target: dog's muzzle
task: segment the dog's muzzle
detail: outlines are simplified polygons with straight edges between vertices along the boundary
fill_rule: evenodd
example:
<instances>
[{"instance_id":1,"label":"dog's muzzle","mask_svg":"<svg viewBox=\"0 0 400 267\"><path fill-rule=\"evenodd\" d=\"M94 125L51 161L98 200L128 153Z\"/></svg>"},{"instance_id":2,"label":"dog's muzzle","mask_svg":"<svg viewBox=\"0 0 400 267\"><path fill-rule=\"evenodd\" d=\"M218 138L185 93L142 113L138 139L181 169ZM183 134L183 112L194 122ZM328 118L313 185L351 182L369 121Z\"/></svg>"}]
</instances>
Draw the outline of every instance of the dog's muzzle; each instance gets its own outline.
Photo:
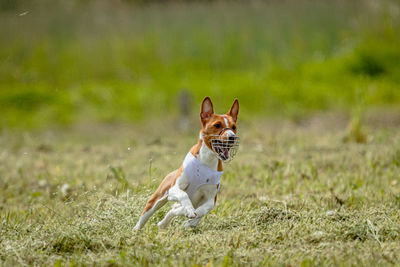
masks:
<instances>
[{"instance_id":1,"label":"dog's muzzle","mask_svg":"<svg viewBox=\"0 0 400 267\"><path fill-rule=\"evenodd\" d=\"M230 130L233 132L230 128L225 128L217 135L211 135L210 138L210 142L213 150L216 154L218 158L224 162L229 162L233 159L237 152L239 145L240 138L236 135L232 136L221 135L226 130Z\"/></svg>"}]
</instances>

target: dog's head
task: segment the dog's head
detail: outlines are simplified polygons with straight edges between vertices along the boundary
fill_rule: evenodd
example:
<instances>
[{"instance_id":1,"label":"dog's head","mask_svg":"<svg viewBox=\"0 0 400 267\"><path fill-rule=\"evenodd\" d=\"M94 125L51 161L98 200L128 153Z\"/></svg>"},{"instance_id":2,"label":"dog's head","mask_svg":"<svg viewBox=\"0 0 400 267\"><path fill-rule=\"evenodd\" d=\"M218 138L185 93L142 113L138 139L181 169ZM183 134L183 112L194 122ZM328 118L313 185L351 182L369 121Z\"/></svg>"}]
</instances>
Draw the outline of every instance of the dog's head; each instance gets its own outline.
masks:
<instances>
[{"instance_id":1,"label":"dog's head","mask_svg":"<svg viewBox=\"0 0 400 267\"><path fill-rule=\"evenodd\" d=\"M233 105L227 113L222 115L214 114L213 105L209 97L206 97L202 103L200 116L202 124L201 136L206 145L215 153L217 157L223 161L231 161L235 154L236 154L239 143L239 139L237 135L237 118L239 110L239 104L237 99L235 99Z\"/></svg>"}]
</instances>

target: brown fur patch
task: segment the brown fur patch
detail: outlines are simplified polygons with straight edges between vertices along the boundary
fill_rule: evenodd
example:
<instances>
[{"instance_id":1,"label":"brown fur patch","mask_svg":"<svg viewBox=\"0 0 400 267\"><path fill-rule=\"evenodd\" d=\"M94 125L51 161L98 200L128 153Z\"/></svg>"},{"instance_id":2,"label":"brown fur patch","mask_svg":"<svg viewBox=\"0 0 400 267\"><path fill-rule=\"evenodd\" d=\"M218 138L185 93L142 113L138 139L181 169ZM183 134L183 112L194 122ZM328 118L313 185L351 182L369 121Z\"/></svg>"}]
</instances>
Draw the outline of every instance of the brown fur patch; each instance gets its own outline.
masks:
<instances>
[{"instance_id":1,"label":"brown fur patch","mask_svg":"<svg viewBox=\"0 0 400 267\"><path fill-rule=\"evenodd\" d=\"M202 140L200 139L198 139L198 141L190 150L190 151L192 154L193 155L196 157L198 155L202 145Z\"/></svg>"},{"instance_id":2,"label":"brown fur patch","mask_svg":"<svg viewBox=\"0 0 400 267\"><path fill-rule=\"evenodd\" d=\"M223 171L223 165L221 160L218 160L218 165L217 170L219 171Z\"/></svg>"},{"instance_id":3,"label":"brown fur patch","mask_svg":"<svg viewBox=\"0 0 400 267\"><path fill-rule=\"evenodd\" d=\"M218 165L217 170L219 171L223 171L223 165L221 160L218 160ZM217 195L216 193L214 201L214 206L216 203L217 199ZM217 188L218 190L218 186L217 184Z\"/></svg>"},{"instance_id":4,"label":"brown fur patch","mask_svg":"<svg viewBox=\"0 0 400 267\"><path fill-rule=\"evenodd\" d=\"M168 174L163 180L157 189L150 198L147 202L145 207L142 213L142 215L153 207L158 200L162 198L169 189L174 185L176 180L180 175L182 173L183 167L181 166L182 167Z\"/></svg>"}]
</instances>

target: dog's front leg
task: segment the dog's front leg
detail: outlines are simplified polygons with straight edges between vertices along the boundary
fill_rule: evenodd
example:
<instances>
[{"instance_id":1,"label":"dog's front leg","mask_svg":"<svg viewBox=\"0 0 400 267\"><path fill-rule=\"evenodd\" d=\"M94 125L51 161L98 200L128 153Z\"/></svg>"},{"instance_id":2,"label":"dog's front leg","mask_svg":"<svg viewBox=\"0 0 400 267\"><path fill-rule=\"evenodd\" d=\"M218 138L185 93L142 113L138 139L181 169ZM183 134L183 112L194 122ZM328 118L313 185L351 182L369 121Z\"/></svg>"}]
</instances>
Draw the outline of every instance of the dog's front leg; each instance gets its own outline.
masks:
<instances>
[{"instance_id":1,"label":"dog's front leg","mask_svg":"<svg viewBox=\"0 0 400 267\"><path fill-rule=\"evenodd\" d=\"M185 216L189 218L195 218L197 215L194 208L192 203L189 197L185 191L183 191L188 185L187 179L186 178L184 174L184 172L177 180L175 184L169 189L168 196L168 200L171 201L175 201L180 202L185 211Z\"/></svg>"},{"instance_id":2,"label":"dog's front leg","mask_svg":"<svg viewBox=\"0 0 400 267\"><path fill-rule=\"evenodd\" d=\"M197 217L189 220L185 223L185 227L187 228L192 227L196 227L199 223L202 217L209 213L214 207L215 203L215 202L213 198L211 198L198 207L195 211L197 215Z\"/></svg>"},{"instance_id":3,"label":"dog's front leg","mask_svg":"<svg viewBox=\"0 0 400 267\"><path fill-rule=\"evenodd\" d=\"M179 203L175 203L172 208L165 216L163 220L162 220L158 223L158 227L162 229L167 227L170 223L173 217L177 216L181 216L185 215L185 210L181 204Z\"/></svg>"},{"instance_id":4,"label":"dog's front leg","mask_svg":"<svg viewBox=\"0 0 400 267\"><path fill-rule=\"evenodd\" d=\"M193 206L186 192L182 190L176 185L175 185L169 190L168 199L170 201L176 201L180 203L185 210L185 216L189 218L195 218L197 215Z\"/></svg>"}]
</instances>

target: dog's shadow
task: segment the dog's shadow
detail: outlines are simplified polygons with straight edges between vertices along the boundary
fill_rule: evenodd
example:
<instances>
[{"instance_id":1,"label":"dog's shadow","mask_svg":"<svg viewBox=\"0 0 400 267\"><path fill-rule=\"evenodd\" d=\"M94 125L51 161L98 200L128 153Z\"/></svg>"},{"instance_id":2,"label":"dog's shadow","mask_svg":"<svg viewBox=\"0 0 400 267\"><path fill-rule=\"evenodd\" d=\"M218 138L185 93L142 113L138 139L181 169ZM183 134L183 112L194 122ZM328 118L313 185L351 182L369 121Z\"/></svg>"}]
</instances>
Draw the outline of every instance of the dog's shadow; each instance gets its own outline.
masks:
<instances>
[{"instance_id":1,"label":"dog's shadow","mask_svg":"<svg viewBox=\"0 0 400 267\"><path fill-rule=\"evenodd\" d=\"M237 228L255 227L262 228L270 227L272 225L278 223L278 224L286 222L294 221L298 221L301 217L294 211L289 211L285 209L281 208L271 207L263 207L262 209L244 212L240 215L234 215L227 217L220 216L213 218L207 219L203 222L207 224L207 229L220 231L223 230L233 230Z\"/></svg>"},{"instance_id":2,"label":"dog's shadow","mask_svg":"<svg viewBox=\"0 0 400 267\"><path fill-rule=\"evenodd\" d=\"M268 207L264 206L257 210L244 211L239 214L235 213L230 216L219 216L215 214L210 214L202 219L200 223L197 227L193 227L185 228L185 224L188 219L182 216L174 218L171 222L168 228L177 230L181 229L183 235L201 234L210 231L230 231L239 228L253 227L262 228L266 228L272 225L292 221L296 221L300 219L299 214L292 210L276 207ZM167 211L162 211L152 218L152 223L156 223L164 217Z\"/></svg>"}]
</instances>

